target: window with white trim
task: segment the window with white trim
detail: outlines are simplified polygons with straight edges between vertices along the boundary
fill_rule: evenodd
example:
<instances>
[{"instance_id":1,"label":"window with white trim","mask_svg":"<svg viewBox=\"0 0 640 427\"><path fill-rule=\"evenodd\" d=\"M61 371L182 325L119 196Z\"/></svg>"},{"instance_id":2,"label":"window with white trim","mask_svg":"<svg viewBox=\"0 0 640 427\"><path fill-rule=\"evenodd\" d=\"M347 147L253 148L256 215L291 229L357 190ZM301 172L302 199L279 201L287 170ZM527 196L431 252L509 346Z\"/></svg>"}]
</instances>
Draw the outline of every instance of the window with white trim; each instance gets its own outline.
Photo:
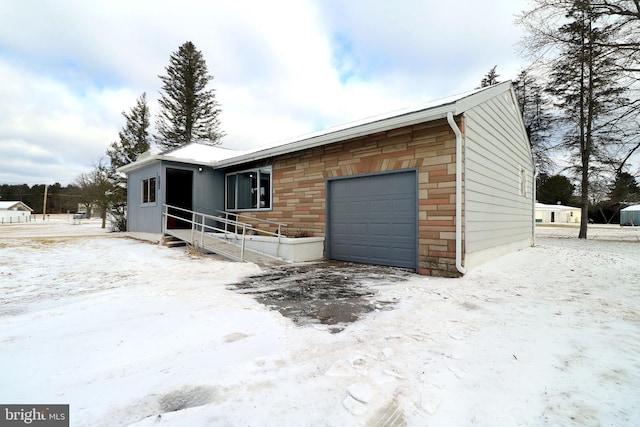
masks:
<instances>
[{"instance_id":1,"label":"window with white trim","mask_svg":"<svg viewBox=\"0 0 640 427\"><path fill-rule=\"evenodd\" d=\"M526 170L524 167L520 167L519 180L519 188L520 196L527 197L527 175Z\"/></svg>"},{"instance_id":2,"label":"window with white trim","mask_svg":"<svg viewBox=\"0 0 640 427\"><path fill-rule=\"evenodd\" d=\"M152 178L143 179L142 182L141 200L142 204L151 204L156 202L156 177L150 177Z\"/></svg>"},{"instance_id":3,"label":"window with white trim","mask_svg":"<svg viewBox=\"0 0 640 427\"><path fill-rule=\"evenodd\" d=\"M259 168L226 174L226 210L263 210L271 209L272 189L272 166Z\"/></svg>"}]
</instances>

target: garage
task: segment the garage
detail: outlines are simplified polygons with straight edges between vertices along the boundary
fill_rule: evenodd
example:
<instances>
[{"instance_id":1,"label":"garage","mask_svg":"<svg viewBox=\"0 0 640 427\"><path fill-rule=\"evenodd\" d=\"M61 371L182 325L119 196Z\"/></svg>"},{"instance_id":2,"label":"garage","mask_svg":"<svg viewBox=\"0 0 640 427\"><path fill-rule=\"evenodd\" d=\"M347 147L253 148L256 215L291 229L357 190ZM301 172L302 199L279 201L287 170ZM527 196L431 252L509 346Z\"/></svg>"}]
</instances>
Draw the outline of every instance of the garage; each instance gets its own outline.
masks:
<instances>
[{"instance_id":1,"label":"garage","mask_svg":"<svg viewBox=\"0 0 640 427\"><path fill-rule=\"evenodd\" d=\"M328 207L327 218L327 258L335 260L375 264L417 269L417 170L376 174L353 177L332 179L327 182Z\"/></svg>"}]
</instances>

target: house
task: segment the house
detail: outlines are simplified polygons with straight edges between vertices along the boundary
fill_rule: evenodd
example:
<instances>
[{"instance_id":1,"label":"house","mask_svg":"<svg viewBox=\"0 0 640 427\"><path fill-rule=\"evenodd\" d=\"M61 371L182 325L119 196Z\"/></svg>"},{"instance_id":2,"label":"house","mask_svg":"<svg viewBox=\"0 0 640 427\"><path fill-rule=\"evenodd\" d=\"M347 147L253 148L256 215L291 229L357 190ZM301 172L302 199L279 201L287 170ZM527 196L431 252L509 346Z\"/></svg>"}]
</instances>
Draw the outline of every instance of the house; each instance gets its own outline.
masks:
<instances>
[{"instance_id":1,"label":"house","mask_svg":"<svg viewBox=\"0 0 640 427\"><path fill-rule=\"evenodd\" d=\"M529 143L511 83L507 82L414 108L323 131L266 148L243 152L192 144L168 153L149 155L121 168L128 176L128 231L161 233L164 204L203 213L223 212L242 213L244 221L254 221L256 227L267 229L275 223L286 223L287 229L324 239L324 258L409 268L430 275L459 276L469 268L495 256L532 244L534 228L534 166Z\"/></svg>"},{"instance_id":2,"label":"house","mask_svg":"<svg viewBox=\"0 0 640 427\"><path fill-rule=\"evenodd\" d=\"M558 204L556 205L536 203L535 209L536 211L535 215L536 223L542 223L546 224L551 223L581 223L581 208L578 207L566 206Z\"/></svg>"},{"instance_id":3,"label":"house","mask_svg":"<svg viewBox=\"0 0 640 427\"><path fill-rule=\"evenodd\" d=\"M620 226L625 225L640 226L640 205L633 205L628 207L621 210L620 213Z\"/></svg>"},{"instance_id":4,"label":"house","mask_svg":"<svg viewBox=\"0 0 640 427\"><path fill-rule=\"evenodd\" d=\"M27 222L31 220L32 209L24 203L20 201L0 201L0 224L9 223L22 223Z\"/></svg>"}]
</instances>

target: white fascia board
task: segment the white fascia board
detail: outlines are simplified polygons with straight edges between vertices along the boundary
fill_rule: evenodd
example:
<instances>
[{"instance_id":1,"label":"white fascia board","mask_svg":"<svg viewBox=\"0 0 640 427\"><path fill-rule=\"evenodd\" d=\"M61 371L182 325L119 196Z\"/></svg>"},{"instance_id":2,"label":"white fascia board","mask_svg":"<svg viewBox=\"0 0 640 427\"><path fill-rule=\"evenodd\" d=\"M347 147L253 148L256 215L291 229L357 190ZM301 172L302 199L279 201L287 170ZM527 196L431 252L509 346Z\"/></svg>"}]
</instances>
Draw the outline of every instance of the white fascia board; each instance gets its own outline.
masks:
<instances>
[{"instance_id":1,"label":"white fascia board","mask_svg":"<svg viewBox=\"0 0 640 427\"><path fill-rule=\"evenodd\" d=\"M274 147L256 151L217 162L215 168L226 167L286 154L342 141L402 127L446 118L448 112L455 110L453 103L434 108L406 114L334 131L328 130L316 135L312 135L292 142Z\"/></svg>"},{"instance_id":2,"label":"white fascia board","mask_svg":"<svg viewBox=\"0 0 640 427\"><path fill-rule=\"evenodd\" d=\"M215 166L215 162L212 162L204 160L190 159L175 157L167 155L153 155L142 160L138 161L128 164L116 169L117 172L126 173L136 170L151 164L155 162L164 161L169 161L179 163L202 166Z\"/></svg>"},{"instance_id":3,"label":"white fascia board","mask_svg":"<svg viewBox=\"0 0 640 427\"><path fill-rule=\"evenodd\" d=\"M140 160L136 161L120 167L115 170L118 172L123 173L127 173L138 169L160 160L158 155L153 155Z\"/></svg>"}]
</instances>

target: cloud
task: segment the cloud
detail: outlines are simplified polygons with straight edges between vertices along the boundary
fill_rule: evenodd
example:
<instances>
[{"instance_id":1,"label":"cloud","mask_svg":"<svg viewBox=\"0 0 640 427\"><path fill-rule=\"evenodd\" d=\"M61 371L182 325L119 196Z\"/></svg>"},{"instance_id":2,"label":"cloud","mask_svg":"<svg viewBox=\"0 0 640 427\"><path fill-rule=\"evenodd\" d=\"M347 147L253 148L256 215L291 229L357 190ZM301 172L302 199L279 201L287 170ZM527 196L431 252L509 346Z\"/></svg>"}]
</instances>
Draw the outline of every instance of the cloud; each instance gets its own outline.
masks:
<instances>
[{"instance_id":1,"label":"cloud","mask_svg":"<svg viewBox=\"0 0 640 427\"><path fill-rule=\"evenodd\" d=\"M34 0L27 2L3 2L0 6L3 24L0 28L0 79L11 84L0 87L0 182L37 183L71 180L98 161L124 124L121 112L130 110L139 95L146 91L152 113L156 111L160 80L170 56L184 41L191 40L205 57L222 110L222 125L227 135L222 142L229 148L247 149L471 89L494 64L503 80L515 76L518 61L512 49L518 35L512 24L512 14L520 9L518 1L498 0L483 2L464 0L453 6L431 0L326 2L317 0L247 1L143 1Z\"/></svg>"},{"instance_id":2,"label":"cloud","mask_svg":"<svg viewBox=\"0 0 640 427\"><path fill-rule=\"evenodd\" d=\"M89 88L80 93L58 81L0 62L0 80L12 84L0 86L0 99L6 101L0 103L0 181L15 183L32 182L71 181L82 171L88 168L104 154L104 142L117 139L117 130L109 126L118 116L117 106L132 99L133 95L126 90L116 91L108 89Z\"/></svg>"}]
</instances>

